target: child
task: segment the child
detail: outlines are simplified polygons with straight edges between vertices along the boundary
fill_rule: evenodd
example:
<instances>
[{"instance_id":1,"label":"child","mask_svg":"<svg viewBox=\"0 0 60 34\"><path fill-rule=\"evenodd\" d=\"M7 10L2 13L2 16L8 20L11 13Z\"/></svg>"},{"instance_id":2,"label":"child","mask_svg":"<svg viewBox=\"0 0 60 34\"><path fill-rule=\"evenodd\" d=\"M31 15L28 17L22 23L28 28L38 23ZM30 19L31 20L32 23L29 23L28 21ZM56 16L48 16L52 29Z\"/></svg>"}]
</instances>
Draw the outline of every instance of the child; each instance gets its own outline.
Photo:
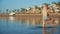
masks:
<instances>
[{"instance_id":1,"label":"child","mask_svg":"<svg viewBox=\"0 0 60 34\"><path fill-rule=\"evenodd\" d=\"M48 6L48 5L44 3L42 6L42 13L43 21L42 19L43 25L42 23L43 27L45 27L46 21L47 19L48 21L49 15L50 10Z\"/></svg>"}]
</instances>

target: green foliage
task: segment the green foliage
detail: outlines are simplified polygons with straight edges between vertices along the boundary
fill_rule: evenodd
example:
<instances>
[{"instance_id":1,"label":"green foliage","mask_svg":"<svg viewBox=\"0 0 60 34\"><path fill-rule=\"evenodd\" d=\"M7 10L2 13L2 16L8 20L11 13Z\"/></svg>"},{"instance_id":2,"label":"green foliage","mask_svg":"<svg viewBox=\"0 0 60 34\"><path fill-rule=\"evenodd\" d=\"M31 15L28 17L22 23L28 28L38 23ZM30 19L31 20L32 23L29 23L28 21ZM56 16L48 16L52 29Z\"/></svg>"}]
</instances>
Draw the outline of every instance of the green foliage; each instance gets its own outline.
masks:
<instances>
[{"instance_id":1,"label":"green foliage","mask_svg":"<svg viewBox=\"0 0 60 34\"><path fill-rule=\"evenodd\" d=\"M9 11L9 9L6 9L6 11Z\"/></svg>"},{"instance_id":2,"label":"green foliage","mask_svg":"<svg viewBox=\"0 0 60 34\"><path fill-rule=\"evenodd\" d=\"M56 4L60 6L60 2L56 2L58 3Z\"/></svg>"}]
</instances>

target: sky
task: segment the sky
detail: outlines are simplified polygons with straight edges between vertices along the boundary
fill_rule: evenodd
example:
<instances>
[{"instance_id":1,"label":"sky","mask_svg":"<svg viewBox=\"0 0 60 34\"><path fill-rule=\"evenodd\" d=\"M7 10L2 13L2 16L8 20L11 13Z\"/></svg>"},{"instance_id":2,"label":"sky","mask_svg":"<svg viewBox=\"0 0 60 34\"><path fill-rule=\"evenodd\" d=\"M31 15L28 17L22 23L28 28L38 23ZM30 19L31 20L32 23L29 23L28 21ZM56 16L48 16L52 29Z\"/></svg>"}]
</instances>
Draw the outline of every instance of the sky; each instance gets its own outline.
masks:
<instances>
[{"instance_id":1,"label":"sky","mask_svg":"<svg viewBox=\"0 0 60 34\"><path fill-rule=\"evenodd\" d=\"M26 8L31 7L35 5L39 6L43 3L47 3L56 2L60 1L60 0L0 0L0 10L2 10L11 9L9 10L15 9Z\"/></svg>"}]
</instances>

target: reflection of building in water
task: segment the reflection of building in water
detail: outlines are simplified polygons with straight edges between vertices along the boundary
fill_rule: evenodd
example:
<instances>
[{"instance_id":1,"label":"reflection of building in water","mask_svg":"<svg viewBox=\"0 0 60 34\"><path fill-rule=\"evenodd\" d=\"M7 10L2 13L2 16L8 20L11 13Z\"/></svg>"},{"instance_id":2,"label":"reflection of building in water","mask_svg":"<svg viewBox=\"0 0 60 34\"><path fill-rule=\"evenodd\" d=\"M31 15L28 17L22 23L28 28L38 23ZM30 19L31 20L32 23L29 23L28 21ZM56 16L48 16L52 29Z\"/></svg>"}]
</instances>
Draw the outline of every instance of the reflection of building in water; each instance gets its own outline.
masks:
<instances>
[{"instance_id":1,"label":"reflection of building in water","mask_svg":"<svg viewBox=\"0 0 60 34\"><path fill-rule=\"evenodd\" d=\"M9 17L10 20L14 20L14 17L12 16Z\"/></svg>"},{"instance_id":2,"label":"reflection of building in water","mask_svg":"<svg viewBox=\"0 0 60 34\"><path fill-rule=\"evenodd\" d=\"M28 19L26 20L27 24L29 24L29 20Z\"/></svg>"},{"instance_id":3,"label":"reflection of building in water","mask_svg":"<svg viewBox=\"0 0 60 34\"><path fill-rule=\"evenodd\" d=\"M35 19L32 19L32 23L35 24Z\"/></svg>"},{"instance_id":4,"label":"reflection of building in water","mask_svg":"<svg viewBox=\"0 0 60 34\"><path fill-rule=\"evenodd\" d=\"M27 18L26 20L27 24L31 24L35 25L36 21L36 19L34 18Z\"/></svg>"},{"instance_id":5,"label":"reflection of building in water","mask_svg":"<svg viewBox=\"0 0 60 34\"><path fill-rule=\"evenodd\" d=\"M32 20L32 18L27 18L25 19L27 24L31 24Z\"/></svg>"},{"instance_id":6,"label":"reflection of building in water","mask_svg":"<svg viewBox=\"0 0 60 34\"><path fill-rule=\"evenodd\" d=\"M40 21L41 18L34 18L31 20L31 24L36 25L40 24L38 25L40 25L41 21L40 23L41 19Z\"/></svg>"},{"instance_id":7,"label":"reflection of building in water","mask_svg":"<svg viewBox=\"0 0 60 34\"><path fill-rule=\"evenodd\" d=\"M22 24L23 22L23 24L26 23L26 19L24 18L20 18Z\"/></svg>"},{"instance_id":8,"label":"reflection of building in water","mask_svg":"<svg viewBox=\"0 0 60 34\"><path fill-rule=\"evenodd\" d=\"M24 24L24 23L27 24L38 25L42 24L42 18L38 17L16 17L15 20L18 20L16 19L20 20L20 22ZM60 22L59 19L55 18L52 18L54 23L51 25L56 24L58 24ZM13 20L15 18L11 17L9 18ZM47 20L47 24L50 24L52 23L48 23L48 22Z\"/></svg>"},{"instance_id":9,"label":"reflection of building in water","mask_svg":"<svg viewBox=\"0 0 60 34\"><path fill-rule=\"evenodd\" d=\"M37 25L41 23L41 18L37 17L36 18L32 17L22 17L24 18L21 17L20 19L22 24L23 23L30 24Z\"/></svg>"},{"instance_id":10,"label":"reflection of building in water","mask_svg":"<svg viewBox=\"0 0 60 34\"><path fill-rule=\"evenodd\" d=\"M8 22L14 23L15 22L15 18L13 16L9 16L8 18Z\"/></svg>"}]
</instances>

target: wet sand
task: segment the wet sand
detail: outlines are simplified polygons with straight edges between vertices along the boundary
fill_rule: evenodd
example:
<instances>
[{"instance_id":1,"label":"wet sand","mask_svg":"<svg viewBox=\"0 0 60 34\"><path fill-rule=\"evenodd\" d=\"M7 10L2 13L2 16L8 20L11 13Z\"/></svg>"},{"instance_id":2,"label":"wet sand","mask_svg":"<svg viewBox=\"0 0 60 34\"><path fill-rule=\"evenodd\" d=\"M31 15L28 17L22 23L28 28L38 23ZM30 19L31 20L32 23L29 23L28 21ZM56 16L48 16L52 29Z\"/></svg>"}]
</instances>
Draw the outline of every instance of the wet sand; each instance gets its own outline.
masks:
<instances>
[{"instance_id":1,"label":"wet sand","mask_svg":"<svg viewBox=\"0 0 60 34\"><path fill-rule=\"evenodd\" d=\"M42 17L42 14L16 14L14 15L11 16L18 17ZM50 12L49 17L54 17L59 18L60 17L60 13L51 13ZM0 14L0 17L9 17L11 15L5 14Z\"/></svg>"},{"instance_id":2,"label":"wet sand","mask_svg":"<svg viewBox=\"0 0 60 34\"><path fill-rule=\"evenodd\" d=\"M60 18L60 13L50 13L49 16L52 17Z\"/></svg>"}]
</instances>

